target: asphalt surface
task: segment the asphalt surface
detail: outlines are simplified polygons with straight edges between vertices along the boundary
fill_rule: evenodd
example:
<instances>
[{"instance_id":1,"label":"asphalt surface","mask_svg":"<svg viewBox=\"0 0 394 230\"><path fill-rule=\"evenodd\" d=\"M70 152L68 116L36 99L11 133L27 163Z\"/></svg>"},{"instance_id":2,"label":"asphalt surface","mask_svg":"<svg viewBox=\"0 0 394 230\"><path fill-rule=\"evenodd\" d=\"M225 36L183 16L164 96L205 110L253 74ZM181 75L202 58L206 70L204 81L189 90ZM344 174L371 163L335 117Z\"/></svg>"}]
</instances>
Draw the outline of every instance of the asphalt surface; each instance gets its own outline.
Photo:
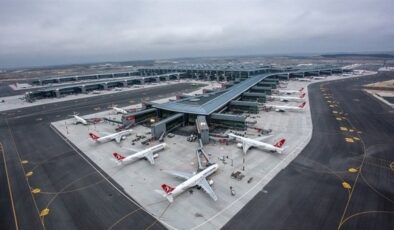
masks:
<instances>
[{"instance_id":1,"label":"asphalt surface","mask_svg":"<svg viewBox=\"0 0 394 230\"><path fill-rule=\"evenodd\" d=\"M394 104L394 97L383 97L385 100L393 104Z\"/></svg>"},{"instance_id":2,"label":"asphalt surface","mask_svg":"<svg viewBox=\"0 0 394 230\"><path fill-rule=\"evenodd\" d=\"M365 84L394 78L394 73L381 73L373 76L315 84L308 87L309 91L313 125L313 133L311 141L298 157L283 170L261 191L232 219L225 225L224 229L394 229L394 110L360 90L361 86ZM353 168L358 171L349 172L349 168ZM347 142L345 138L351 138L351 142ZM347 128L344 132L340 127Z\"/></svg>"},{"instance_id":3,"label":"asphalt surface","mask_svg":"<svg viewBox=\"0 0 394 230\"><path fill-rule=\"evenodd\" d=\"M9 87L9 83L10 84L12 83L5 82L1 82L0 85L0 97L5 97L7 96L20 95L27 91L25 90L17 91L13 90Z\"/></svg>"},{"instance_id":4,"label":"asphalt surface","mask_svg":"<svg viewBox=\"0 0 394 230\"><path fill-rule=\"evenodd\" d=\"M94 113L100 110L105 110L114 103L121 107L144 100L151 100L156 99L158 95L165 97L171 96L181 92L189 92L195 90L199 85L179 84L119 93L115 94L50 104L3 112L0 116L0 211L0 229L164 229L164 227L151 216L139 208L130 197L124 194L119 186L108 178L105 174L91 165L88 161L83 159L83 155L69 145L49 126L49 122L65 119L76 111L81 115ZM48 208L47 213L44 208Z\"/></svg>"}]
</instances>

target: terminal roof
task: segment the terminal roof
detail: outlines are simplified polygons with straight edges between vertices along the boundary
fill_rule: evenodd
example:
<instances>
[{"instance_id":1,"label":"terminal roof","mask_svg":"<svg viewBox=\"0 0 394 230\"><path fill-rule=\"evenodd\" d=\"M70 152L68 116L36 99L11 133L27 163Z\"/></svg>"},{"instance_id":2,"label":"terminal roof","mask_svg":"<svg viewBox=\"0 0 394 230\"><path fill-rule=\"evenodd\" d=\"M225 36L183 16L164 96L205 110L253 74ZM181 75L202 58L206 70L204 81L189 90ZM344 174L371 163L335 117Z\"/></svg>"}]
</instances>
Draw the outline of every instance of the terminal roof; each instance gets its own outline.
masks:
<instances>
[{"instance_id":1,"label":"terminal roof","mask_svg":"<svg viewBox=\"0 0 394 230\"><path fill-rule=\"evenodd\" d=\"M162 104L157 104L153 106L156 108L171 111L192 114L209 115L223 107L228 103L238 97L243 93L248 90L259 82L268 77L276 74L263 74L261 75L257 75L249 78L225 90L217 92L210 93L208 97L202 95L177 101L169 102Z\"/></svg>"}]
</instances>

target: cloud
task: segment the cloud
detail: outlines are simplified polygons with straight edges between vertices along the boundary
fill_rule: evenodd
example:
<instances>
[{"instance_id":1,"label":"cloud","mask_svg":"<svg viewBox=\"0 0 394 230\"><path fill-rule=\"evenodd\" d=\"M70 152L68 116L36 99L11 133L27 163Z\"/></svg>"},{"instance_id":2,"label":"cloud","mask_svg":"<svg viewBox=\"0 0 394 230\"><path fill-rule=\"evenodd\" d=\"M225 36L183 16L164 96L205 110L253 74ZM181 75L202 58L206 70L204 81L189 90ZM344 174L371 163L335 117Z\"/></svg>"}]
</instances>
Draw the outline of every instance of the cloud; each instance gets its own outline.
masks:
<instances>
[{"instance_id":1,"label":"cloud","mask_svg":"<svg viewBox=\"0 0 394 230\"><path fill-rule=\"evenodd\" d=\"M146 0L136 1L123 0L107 1L102 0L78 1L55 1L45 0L25 1L3 0L0 9L0 66L48 65L85 62L195 56L237 54L259 54L352 51L393 50L394 28L391 24L394 19L394 5L391 0L361 0L357 1L343 0L324 1L302 0L295 2L291 0L261 1L220 0L210 1L175 0L161 1Z\"/></svg>"}]
</instances>

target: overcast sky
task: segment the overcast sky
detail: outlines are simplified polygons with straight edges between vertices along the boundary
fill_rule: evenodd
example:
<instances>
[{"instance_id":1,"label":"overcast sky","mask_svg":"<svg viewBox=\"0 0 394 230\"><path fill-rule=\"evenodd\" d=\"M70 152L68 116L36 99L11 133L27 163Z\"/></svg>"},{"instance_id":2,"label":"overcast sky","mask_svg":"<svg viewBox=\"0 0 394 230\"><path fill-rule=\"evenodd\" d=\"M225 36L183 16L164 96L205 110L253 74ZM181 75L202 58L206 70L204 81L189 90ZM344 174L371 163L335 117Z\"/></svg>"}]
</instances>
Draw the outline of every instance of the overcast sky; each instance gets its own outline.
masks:
<instances>
[{"instance_id":1,"label":"overcast sky","mask_svg":"<svg viewBox=\"0 0 394 230\"><path fill-rule=\"evenodd\" d=\"M251 1L239 0L235 1L227 0L194 1L182 0L135 1L129 0L120 1L110 0L74 1L16 0L0 0L0 67L65 64L86 62L131 60L196 56L209 56L262 54L381 51L394 51L394 0L271 0Z\"/></svg>"}]
</instances>

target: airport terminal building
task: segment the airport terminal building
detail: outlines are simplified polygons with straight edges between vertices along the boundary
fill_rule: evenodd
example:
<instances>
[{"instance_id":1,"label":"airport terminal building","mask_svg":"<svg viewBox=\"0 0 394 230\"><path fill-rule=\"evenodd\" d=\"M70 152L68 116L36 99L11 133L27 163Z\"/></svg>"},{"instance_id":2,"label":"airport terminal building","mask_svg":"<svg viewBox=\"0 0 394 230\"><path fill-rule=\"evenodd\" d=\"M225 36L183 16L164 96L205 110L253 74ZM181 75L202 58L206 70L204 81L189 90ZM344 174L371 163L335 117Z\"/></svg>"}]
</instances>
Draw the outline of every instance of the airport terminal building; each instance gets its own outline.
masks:
<instances>
[{"instance_id":1,"label":"airport terminal building","mask_svg":"<svg viewBox=\"0 0 394 230\"><path fill-rule=\"evenodd\" d=\"M200 95L178 95L176 100L161 104L150 103L144 107L145 109L128 114L122 116L120 129L125 129L135 125L144 123L150 126L153 138L157 139L177 128L183 126L195 125L200 134L207 136L210 128L230 128L244 131L247 127L246 117L242 115L243 112L258 113L266 99L277 87L280 81L285 81L296 78L303 78L314 76L337 74L350 71L336 66L314 66L306 68L301 68L296 66L284 67L277 67L257 65L240 65L230 66L205 64L207 65L174 65L154 67L145 67L132 72L106 73L92 75L76 76L53 77L34 80L31 84L38 86L36 90L26 93L26 101L33 101L41 98L56 97L61 97L69 94L88 93L93 91L106 90L117 87L126 87L184 79L191 79L203 81L217 81L222 83L222 89L206 90Z\"/></svg>"},{"instance_id":2,"label":"airport terminal building","mask_svg":"<svg viewBox=\"0 0 394 230\"><path fill-rule=\"evenodd\" d=\"M271 94L272 90L276 89L280 81L311 76L329 75L335 73L342 73L346 70L336 67L319 67L300 70L286 71L269 68L225 71L197 69L173 68L166 69L162 68L156 69L152 68L140 70L150 75L157 76L161 74L173 73L179 71L184 78L188 78L204 80L224 80L223 88L215 90L206 90L203 94L194 96L184 95L179 95L175 101L159 104L151 104L147 105L147 109L122 116L123 127L129 127L143 122L150 121L151 131L153 137L157 139L178 127L188 125L195 125L198 127L205 127L200 135L206 135L209 131L209 127L219 127L243 130L247 129L247 124L246 117L242 115L243 112L256 113L261 110L262 102L266 102L266 96ZM214 71L215 75L211 75Z\"/></svg>"}]
</instances>

